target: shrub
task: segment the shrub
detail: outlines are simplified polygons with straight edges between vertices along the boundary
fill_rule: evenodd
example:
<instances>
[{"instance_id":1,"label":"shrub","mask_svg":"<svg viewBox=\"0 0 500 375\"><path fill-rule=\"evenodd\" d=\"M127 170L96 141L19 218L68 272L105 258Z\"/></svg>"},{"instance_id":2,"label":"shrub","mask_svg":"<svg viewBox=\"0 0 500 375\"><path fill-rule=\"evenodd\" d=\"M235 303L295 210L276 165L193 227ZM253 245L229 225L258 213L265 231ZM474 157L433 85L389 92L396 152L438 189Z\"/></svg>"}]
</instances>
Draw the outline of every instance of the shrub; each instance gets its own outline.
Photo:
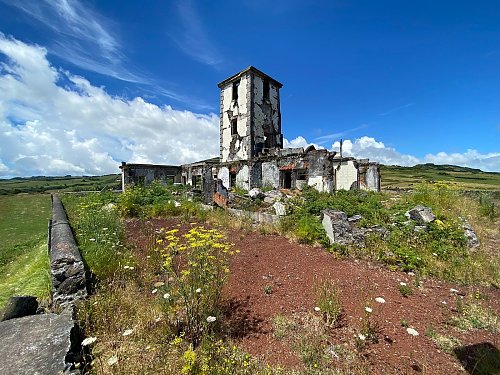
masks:
<instances>
[{"instance_id":1,"label":"shrub","mask_svg":"<svg viewBox=\"0 0 500 375\"><path fill-rule=\"evenodd\" d=\"M181 319L185 325L184 331L194 346L199 344L203 333L215 326L217 321L220 317L221 299L222 288L229 274L228 261L229 257L234 254L231 244L223 241L223 235L212 229L206 229L200 226L193 228L187 233L181 236L178 235L178 228L166 232L157 241L164 261L163 266L170 282L167 286L167 290L170 295L167 311L173 324L177 324L177 320Z\"/></svg>"}]
</instances>

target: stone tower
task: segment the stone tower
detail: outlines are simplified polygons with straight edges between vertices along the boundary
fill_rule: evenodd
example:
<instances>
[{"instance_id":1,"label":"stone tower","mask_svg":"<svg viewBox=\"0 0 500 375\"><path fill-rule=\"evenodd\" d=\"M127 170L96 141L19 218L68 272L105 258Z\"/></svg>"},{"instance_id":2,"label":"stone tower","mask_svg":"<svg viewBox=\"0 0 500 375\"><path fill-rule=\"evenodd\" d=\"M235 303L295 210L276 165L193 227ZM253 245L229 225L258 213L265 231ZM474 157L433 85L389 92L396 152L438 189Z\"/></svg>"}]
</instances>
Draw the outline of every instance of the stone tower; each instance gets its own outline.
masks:
<instances>
[{"instance_id":1,"label":"stone tower","mask_svg":"<svg viewBox=\"0 0 500 375\"><path fill-rule=\"evenodd\" d=\"M281 130L281 119L279 90L282 84L252 66L251 66L219 83L218 86L221 90L220 97L220 154L221 162L229 162L239 160L247 160L266 152L269 148L283 148L283 136Z\"/></svg>"}]
</instances>

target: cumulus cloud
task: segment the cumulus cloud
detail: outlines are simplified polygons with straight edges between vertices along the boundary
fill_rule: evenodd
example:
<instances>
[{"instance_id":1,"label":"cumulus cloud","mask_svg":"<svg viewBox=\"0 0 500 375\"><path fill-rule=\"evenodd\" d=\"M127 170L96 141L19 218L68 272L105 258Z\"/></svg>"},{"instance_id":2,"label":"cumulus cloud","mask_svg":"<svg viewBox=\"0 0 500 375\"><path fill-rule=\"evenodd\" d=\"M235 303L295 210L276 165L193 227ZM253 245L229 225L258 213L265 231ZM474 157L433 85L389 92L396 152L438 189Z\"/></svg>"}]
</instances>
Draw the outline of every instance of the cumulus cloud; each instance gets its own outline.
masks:
<instances>
[{"instance_id":1,"label":"cumulus cloud","mask_svg":"<svg viewBox=\"0 0 500 375\"><path fill-rule=\"evenodd\" d=\"M353 140L345 140L343 143L343 155L359 158L367 158L385 165L390 165L411 166L421 163L448 164L480 169L484 171L500 171L500 153L497 152L482 154L475 150L468 150L463 153L450 153L440 152L436 154L428 154L422 159L416 157L412 155L404 154L399 152L394 148L386 146L383 142L378 141L372 137L364 136ZM340 147L340 142L335 142L332 146L333 151L339 151Z\"/></svg>"},{"instance_id":2,"label":"cumulus cloud","mask_svg":"<svg viewBox=\"0 0 500 375\"><path fill-rule=\"evenodd\" d=\"M47 59L46 48L27 44L0 34L0 57L5 56L0 66L0 176L14 176L117 173L119 161L170 164L187 163L218 155L218 115L212 113L208 115L176 110L169 106L160 107L150 103L139 97L129 100L111 96L101 87L94 86L86 79L53 67Z\"/></svg>"},{"instance_id":3,"label":"cumulus cloud","mask_svg":"<svg viewBox=\"0 0 500 375\"><path fill-rule=\"evenodd\" d=\"M473 168L477 168L486 171L495 171L500 172L500 152L496 152L484 154L479 153L477 150L468 149L465 153L452 153L440 152L436 154L427 154L424 158L425 162L437 164L447 164L458 165Z\"/></svg>"},{"instance_id":4,"label":"cumulus cloud","mask_svg":"<svg viewBox=\"0 0 500 375\"><path fill-rule=\"evenodd\" d=\"M395 149L387 146L382 142L378 141L371 137L364 136L353 141L348 139L343 142L342 152L344 156L351 156L359 158L368 158L381 164L392 165L411 166L419 163L419 159L411 155L406 155L399 152ZM340 144L337 140L332 146L332 149L336 151L340 151Z\"/></svg>"}]
</instances>

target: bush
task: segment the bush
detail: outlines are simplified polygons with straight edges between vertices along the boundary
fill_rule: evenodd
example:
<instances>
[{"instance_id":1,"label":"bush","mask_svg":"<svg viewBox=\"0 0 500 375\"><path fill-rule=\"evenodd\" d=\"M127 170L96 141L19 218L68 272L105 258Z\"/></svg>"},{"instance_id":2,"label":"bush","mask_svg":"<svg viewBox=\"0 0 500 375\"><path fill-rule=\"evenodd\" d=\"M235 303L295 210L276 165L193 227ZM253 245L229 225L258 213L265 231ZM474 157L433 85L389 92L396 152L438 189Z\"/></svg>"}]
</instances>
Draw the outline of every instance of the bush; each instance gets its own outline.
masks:
<instances>
[{"instance_id":1,"label":"bush","mask_svg":"<svg viewBox=\"0 0 500 375\"><path fill-rule=\"evenodd\" d=\"M181 319L185 326L184 331L194 346L198 345L201 341L203 333L212 330L220 317L222 288L229 275L228 261L230 256L234 254L231 244L223 241L223 235L212 229L206 229L200 226L192 229L187 233L181 236L178 235L178 228L165 232L157 241L164 261L163 266L168 278L171 282L167 286L165 291L168 295L167 312L173 324L177 324L177 320Z\"/></svg>"}]
</instances>

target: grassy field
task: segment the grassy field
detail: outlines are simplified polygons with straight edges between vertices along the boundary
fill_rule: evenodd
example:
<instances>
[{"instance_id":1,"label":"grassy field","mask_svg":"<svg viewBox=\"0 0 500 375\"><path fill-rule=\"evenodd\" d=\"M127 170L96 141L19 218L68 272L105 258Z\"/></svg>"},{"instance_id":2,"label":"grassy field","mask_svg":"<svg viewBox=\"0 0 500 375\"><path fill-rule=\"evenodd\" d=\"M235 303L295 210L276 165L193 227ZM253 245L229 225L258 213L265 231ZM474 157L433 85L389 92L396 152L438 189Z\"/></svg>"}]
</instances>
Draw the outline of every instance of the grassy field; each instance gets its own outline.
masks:
<instances>
[{"instance_id":1,"label":"grassy field","mask_svg":"<svg viewBox=\"0 0 500 375\"><path fill-rule=\"evenodd\" d=\"M121 184L120 175L114 175L94 176L86 176L74 177L70 176L60 177L47 177L43 176L24 178L19 177L11 179L0 179L0 195L6 195L22 193L36 193L58 191L99 191L105 189L121 189Z\"/></svg>"},{"instance_id":2,"label":"grassy field","mask_svg":"<svg viewBox=\"0 0 500 375\"><path fill-rule=\"evenodd\" d=\"M42 299L48 297L50 292L49 261L47 251L47 224L50 217L50 196L39 194L34 195L21 194L14 196L0 196L0 235L2 239L0 243L0 293L0 309L10 296L26 294L35 295Z\"/></svg>"},{"instance_id":3,"label":"grassy field","mask_svg":"<svg viewBox=\"0 0 500 375\"><path fill-rule=\"evenodd\" d=\"M477 169L446 165L423 164L412 167L386 166L381 166L381 180L383 189L407 189L411 188L416 184L426 181L431 182L446 182L462 190L477 190L500 191L500 173L490 172L483 172Z\"/></svg>"}]
</instances>

